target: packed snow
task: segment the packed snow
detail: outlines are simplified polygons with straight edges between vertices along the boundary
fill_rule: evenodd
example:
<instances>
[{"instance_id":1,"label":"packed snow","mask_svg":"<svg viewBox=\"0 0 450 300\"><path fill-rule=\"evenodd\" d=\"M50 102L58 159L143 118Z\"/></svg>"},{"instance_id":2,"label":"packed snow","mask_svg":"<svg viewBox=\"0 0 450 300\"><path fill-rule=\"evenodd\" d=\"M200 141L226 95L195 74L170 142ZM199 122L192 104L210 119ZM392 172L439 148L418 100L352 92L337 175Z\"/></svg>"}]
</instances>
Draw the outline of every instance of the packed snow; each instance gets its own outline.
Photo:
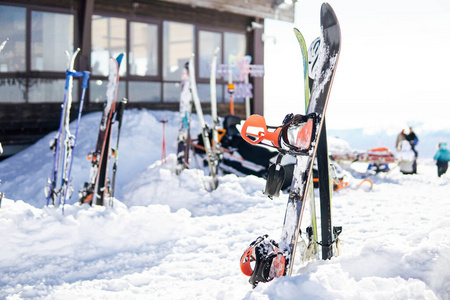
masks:
<instances>
[{"instance_id":1,"label":"packed snow","mask_svg":"<svg viewBox=\"0 0 450 300\"><path fill-rule=\"evenodd\" d=\"M300 263L298 253L292 277L281 277L252 289L247 277L240 272L239 260L247 246L260 235L267 234L275 240L279 239L287 200L287 193L272 200L263 195L265 180L254 176L240 177L233 175L221 175L218 189L208 193L203 187L207 179L200 160L192 159L190 170L185 170L178 177L174 172L179 113L163 111L126 110L121 137L116 196L113 207L78 205L76 192L64 209L45 206L44 187L51 170L52 152L47 148L55 133L50 134L28 149L0 163L1 192L5 193L0 210L0 299L325 299L450 299L450 197L450 173L438 179L436 167L431 160L419 160L418 175L403 175L394 166L390 172L376 175L351 171L356 182L369 177L374 183L372 190L366 187L341 189L333 194L333 225L343 226L339 256L326 261L318 260ZM93 113L82 117L73 170L73 184L76 191L81 189L89 174L90 163L85 156L94 148L101 114ZM161 163L162 124L158 121L167 117L166 129L167 163ZM307 204L302 229L311 223ZM194 115L192 132L199 133L198 122Z\"/></svg>"}]
</instances>

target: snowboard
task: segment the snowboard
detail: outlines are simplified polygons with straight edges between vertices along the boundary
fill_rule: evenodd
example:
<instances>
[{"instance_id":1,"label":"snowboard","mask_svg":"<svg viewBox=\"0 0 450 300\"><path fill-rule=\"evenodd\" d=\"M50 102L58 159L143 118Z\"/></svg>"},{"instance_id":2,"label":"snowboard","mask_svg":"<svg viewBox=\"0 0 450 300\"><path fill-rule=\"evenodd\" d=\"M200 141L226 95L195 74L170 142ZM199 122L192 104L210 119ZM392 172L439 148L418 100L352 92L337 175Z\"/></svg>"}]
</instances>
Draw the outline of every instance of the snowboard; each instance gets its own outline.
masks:
<instances>
[{"instance_id":1,"label":"snowboard","mask_svg":"<svg viewBox=\"0 0 450 300\"><path fill-rule=\"evenodd\" d=\"M243 125L241 134L244 139L253 144L260 143L264 140L268 141L282 153L296 156L297 160L293 175L294 179L291 186L280 241L276 242L264 237L252 246L255 255L249 255L248 250L241 258L241 270L246 269L254 258L256 261L255 268L252 272L249 282L255 287L260 282L266 282L278 277L292 274L292 270L302 217L313 173L313 163L317 153L317 147L320 137L332 84L340 52L340 27L336 16L329 3L323 3L321 9L320 21L321 25L321 41L320 51L317 63L318 71L312 88L306 116L289 114L285 119L281 127L269 127L265 125L264 117L256 115L251 116Z\"/></svg>"},{"instance_id":2,"label":"snowboard","mask_svg":"<svg viewBox=\"0 0 450 300\"><path fill-rule=\"evenodd\" d=\"M336 16L332 8L328 3L324 3L321 8L321 40L322 40L318 62L318 73L311 91L310 101L307 111L307 115L312 114L317 117L314 121L315 132L312 136L311 144L308 155L297 155L297 164L294 170L294 179L287 205L280 243L280 250L286 258L285 275L291 275L294 260L297 241L305 202L308 189L311 182L313 162L315 158L317 150L317 142L319 141L332 84L340 52L340 27Z\"/></svg>"},{"instance_id":3,"label":"snowboard","mask_svg":"<svg viewBox=\"0 0 450 300\"><path fill-rule=\"evenodd\" d=\"M192 105L192 95L190 89L190 83L188 65L190 63L186 63L182 72L181 79L181 85L180 106L179 110L180 114L180 120L178 132L177 160L176 173L178 174L184 169L190 168L189 167L190 135L190 128Z\"/></svg>"},{"instance_id":4,"label":"snowboard","mask_svg":"<svg viewBox=\"0 0 450 300\"><path fill-rule=\"evenodd\" d=\"M96 144L95 150L89 153L88 157L91 161L91 165L89 181L84 183L84 189L79 192L80 199L80 203L86 203L100 205L104 205L104 200L110 195L109 184L107 175L110 152L110 148L112 125L114 115L116 107L116 99L119 81L119 72L120 64L123 58L124 54L120 54L116 59L110 57L109 66L109 74L105 101Z\"/></svg>"}]
</instances>

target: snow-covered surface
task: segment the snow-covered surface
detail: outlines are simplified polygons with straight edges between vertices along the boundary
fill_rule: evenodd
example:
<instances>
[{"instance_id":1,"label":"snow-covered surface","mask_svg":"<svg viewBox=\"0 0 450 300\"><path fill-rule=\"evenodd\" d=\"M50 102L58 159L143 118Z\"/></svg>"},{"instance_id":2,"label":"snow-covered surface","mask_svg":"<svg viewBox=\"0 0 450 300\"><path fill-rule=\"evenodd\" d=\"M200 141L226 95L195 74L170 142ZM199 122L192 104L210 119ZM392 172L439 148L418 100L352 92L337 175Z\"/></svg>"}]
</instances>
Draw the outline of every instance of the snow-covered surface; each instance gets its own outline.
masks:
<instances>
[{"instance_id":1,"label":"snow-covered surface","mask_svg":"<svg viewBox=\"0 0 450 300\"><path fill-rule=\"evenodd\" d=\"M116 200L113 207L92 207L76 204L76 193L61 214L61 208L45 207L44 187L51 168L52 156L48 146L52 133L25 151L0 163L1 191L7 194L0 207L0 298L7 299L293 299L450 299L450 197L450 173L438 178L433 161L419 160L418 175L402 175L397 168L388 173L370 177L374 183L373 189L345 189L333 194L333 224L343 226L340 249L341 255L328 261L317 260L303 265L296 261L292 277L282 277L253 289L239 269L239 259L248 244L258 236L267 233L275 240L279 240L287 198L286 193L271 201L263 195L265 180L252 176L238 178L233 175L221 176L217 190L210 193L203 189L204 174L198 169L185 170L179 177L173 171L179 114L175 112L154 112L133 110L125 112L119 160ZM89 162L84 157L94 147L100 116L98 112L82 118L73 172L75 192L89 176ZM168 163L160 165L162 125L157 120L168 118L166 130ZM310 223L307 204L302 229ZM194 115L192 132L198 132L198 122Z\"/></svg>"}]
</instances>

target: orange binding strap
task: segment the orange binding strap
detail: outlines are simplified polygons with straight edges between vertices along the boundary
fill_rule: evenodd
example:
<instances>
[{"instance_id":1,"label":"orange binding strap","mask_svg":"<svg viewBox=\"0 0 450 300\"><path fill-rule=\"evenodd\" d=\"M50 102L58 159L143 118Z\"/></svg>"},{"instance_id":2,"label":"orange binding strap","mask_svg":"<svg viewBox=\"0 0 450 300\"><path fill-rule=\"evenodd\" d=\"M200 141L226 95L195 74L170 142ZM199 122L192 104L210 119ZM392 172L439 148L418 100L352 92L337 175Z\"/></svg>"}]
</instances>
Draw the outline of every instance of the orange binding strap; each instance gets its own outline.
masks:
<instances>
[{"instance_id":1,"label":"orange binding strap","mask_svg":"<svg viewBox=\"0 0 450 300\"><path fill-rule=\"evenodd\" d=\"M218 137L218 142L221 143L221 140L226 133L226 129L217 129Z\"/></svg>"},{"instance_id":2,"label":"orange binding strap","mask_svg":"<svg viewBox=\"0 0 450 300\"><path fill-rule=\"evenodd\" d=\"M240 263L240 267L243 274L247 276L251 276L253 274L253 270L251 266L251 263L255 261L257 259L254 257L253 250L254 252L254 247L249 247L244 253L241 258Z\"/></svg>"},{"instance_id":3,"label":"orange binding strap","mask_svg":"<svg viewBox=\"0 0 450 300\"><path fill-rule=\"evenodd\" d=\"M241 130L241 135L243 139L249 143L254 145L258 144L264 140L270 141L275 147L280 148L279 142L279 138L282 127L278 127L274 132L269 132L264 117L260 115L251 115L245 122ZM256 138L256 139L249 138L251 137Z\"/></svg>"},{"instance_id":4,"label":"orange binding strap","mask_svg":"<svg viewBox=\"0 0 450 300\"><path fill-rule=\"evenodd\" d=\"M370 189L374 188L373 187L373 182L369 179L365 179L363 180L357 185L360 186L365 182L368 182L370 186Z\"/></svg>"},{"instance_id":5,"label":"orange binding strap","mask_svg":"<svg viewBox=\"0 0 450 300\"><path fill-rule=\"evenodd\" d=\"M334 191L338 191L338 190L346 188L348 186L348 182L342 181L344 180L339 180L338 184L336 181L333 182L335 186L334 187Z\"/></svg>"}]
</instances>

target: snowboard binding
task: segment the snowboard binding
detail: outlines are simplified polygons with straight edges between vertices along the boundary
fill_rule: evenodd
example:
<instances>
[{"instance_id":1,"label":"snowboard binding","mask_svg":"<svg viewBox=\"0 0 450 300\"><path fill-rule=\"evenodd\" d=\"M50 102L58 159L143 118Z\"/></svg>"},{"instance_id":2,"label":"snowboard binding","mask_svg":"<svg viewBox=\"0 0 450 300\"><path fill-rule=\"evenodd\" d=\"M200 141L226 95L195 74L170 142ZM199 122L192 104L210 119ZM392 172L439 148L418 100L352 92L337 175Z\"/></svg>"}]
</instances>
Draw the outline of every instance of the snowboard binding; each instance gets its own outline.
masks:
<instances>
[{"instance_id":1,"label":"snowboard binding","mask_svg":"<svg viewBox=\"0 0 450 300\"><path fill-rule=\"evenodd\" d=\"M264 117L259 115L251 115L245 122L242 128L241 133L242 138L249 143L254 145L259 144L275 148L281 153L295 155L309 155L309 150L315 141L316 133L316 126L319 122L319 117L316 113L312 113L305 116L298 114L288 114L283 121L283 125L276 127L266 125ZM271 143L264 142L262 141L268 141Z\"/></svg>"},{"instance_id":2,"label":"snowboard binding","mask_svg":"<svg viewBox=\"0 0 450 300\"><path fill-rule=\"evenodd\" d=\"M286 153L294 156L301 155L309 155L311 147L315 141L316 133L316 126L319 118L316 112L305 116L298 114L288 114L285 118L282 126L275 127L266 125L264 117L259 115L251 115L245 122L241 131L241 135L244 140L251 144L261 144L267 146L276 148L280 153L277 159L277 162L269 167L264 194L271 198L278 197L285 178L285 171L281 163L281 159ZM270 144L265 143L262 141L269 141Z\"/></svg>"},{"instance_id":3,"label":"snowboard binding","mask_svg":"<svg viewBox=\"0 0 450 300\"><path fill-rule=\"evenodd\" d=\"M280 277L285 275L285 257L278 249L278 244L273 240L268 238L268 235L264 235L259 237L249 245L241 257L240 263L240 267L243 274L250 277L249 282L255 288L259 282L268 282L275 278Z\"/></svg>"}]
</instances>

